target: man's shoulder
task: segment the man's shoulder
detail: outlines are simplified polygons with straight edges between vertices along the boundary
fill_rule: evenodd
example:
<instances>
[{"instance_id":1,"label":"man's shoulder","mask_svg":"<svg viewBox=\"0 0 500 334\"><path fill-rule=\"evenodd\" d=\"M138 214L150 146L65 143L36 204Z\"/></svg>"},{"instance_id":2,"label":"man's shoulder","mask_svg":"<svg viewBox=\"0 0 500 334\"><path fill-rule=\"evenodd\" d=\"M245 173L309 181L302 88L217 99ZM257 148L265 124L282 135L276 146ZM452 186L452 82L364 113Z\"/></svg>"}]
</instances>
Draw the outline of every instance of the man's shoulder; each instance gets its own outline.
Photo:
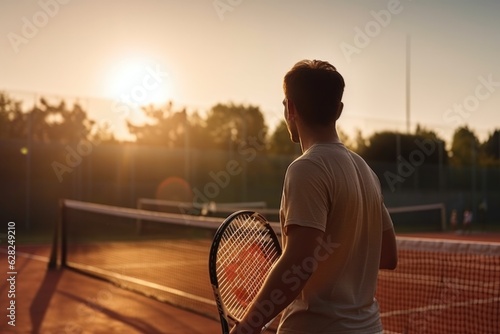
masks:
<instances>
[{"instance_id":1,"label":"man's shoulder","mask_svg":"<svg viewBox=\"0 0 500 334\"><path fill-rule=\"evenodd\" d=\"M308 172L309 171L316 169L320 166L319 159L318 159L313 156L306 155L302 155L290 163L287 170L288 173L294 172L299 174L303 174Z\"/></svg>"},{"instance_id":2,"label":"man's shoulder","mask_svg":"<svg viewBox=\"0 0 500 334\"><path fill-rule=\"evenodd\" d=\"M349 154L356 162L361 163L367 165L367 164L366 160L357 153L351 150L347 149L347 150Z\"/></svg>"}]
</instances>

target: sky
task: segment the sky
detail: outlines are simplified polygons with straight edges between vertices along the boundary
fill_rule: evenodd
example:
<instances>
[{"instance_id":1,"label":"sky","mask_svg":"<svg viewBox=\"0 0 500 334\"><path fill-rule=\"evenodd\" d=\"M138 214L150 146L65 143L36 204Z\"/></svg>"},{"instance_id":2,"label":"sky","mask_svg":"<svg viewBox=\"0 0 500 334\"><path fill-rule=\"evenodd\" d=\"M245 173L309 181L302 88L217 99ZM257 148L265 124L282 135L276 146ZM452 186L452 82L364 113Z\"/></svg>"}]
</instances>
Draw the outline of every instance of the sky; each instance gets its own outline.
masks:
<instances>
[{"instance_id":1,"label":"sky","mask_svg":"<svg viewBox=\"0 0 500 334\"><path fill-rule=\"evenodd\" d=\"M139 106L149 103L161 104L170 99L179 108L204 113L217 103L233 102L260 106L271 129L282 119L282 78L292 65L302 59L319 59L331 62L345 78L344 112L338 126L351 136L357 128L365 136L380 130L407 131L407 121L412 132L418 123L449 140L457 127L467 125L483 140L500 125L500 1L490 0L355 0L351 1L329 0L118 0L40 0L36 1L0 0L0 89L30 105L42 96L55 100L79 101L94 120L112 125L119 138L127 138L125 121L128 117L137 123L144 122Z\"/></svg>"}]
</instances>

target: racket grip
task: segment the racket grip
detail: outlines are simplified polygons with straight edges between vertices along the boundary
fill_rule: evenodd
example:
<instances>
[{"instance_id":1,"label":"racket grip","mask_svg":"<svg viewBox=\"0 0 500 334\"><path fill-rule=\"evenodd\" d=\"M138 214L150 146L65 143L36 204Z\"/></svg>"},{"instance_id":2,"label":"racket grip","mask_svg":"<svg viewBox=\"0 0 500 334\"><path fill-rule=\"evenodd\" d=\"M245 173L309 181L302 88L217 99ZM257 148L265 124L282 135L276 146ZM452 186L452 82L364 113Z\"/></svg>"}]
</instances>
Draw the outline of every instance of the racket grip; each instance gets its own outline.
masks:
<instances>
[{"instance_id":1,"label":"racket grip","mask_svg":"<svg viewBox=\"0 0 500 334\"><path fill-rule=\"evenodd\" d=\"M273 323L276 318L274 318L271 320L266 324L262 327L261 332L262 333L264 333L269 326Z\"/></svg>"}]
</instances>

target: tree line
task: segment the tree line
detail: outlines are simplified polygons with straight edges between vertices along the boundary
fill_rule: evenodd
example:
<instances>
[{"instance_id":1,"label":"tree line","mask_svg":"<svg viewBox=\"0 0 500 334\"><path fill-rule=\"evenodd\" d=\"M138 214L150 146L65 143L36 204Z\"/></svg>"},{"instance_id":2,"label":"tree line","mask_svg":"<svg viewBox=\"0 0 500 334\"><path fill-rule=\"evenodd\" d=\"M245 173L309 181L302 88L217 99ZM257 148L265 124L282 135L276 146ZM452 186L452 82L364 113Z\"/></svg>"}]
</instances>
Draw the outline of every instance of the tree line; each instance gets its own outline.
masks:
<instances>
[{"instance_id":1,"label":"tree line","mask_svg":"<svg viewBox=\"0 0 500 334\"><path fill-rule=\"evenodd\" d=\"M264 147L268 153L295 156L299 151L298 145L291 142L285 122L281 121L272 132L269 128L259 106L230 103L214 105L203 117L199 112L188 113L186 109L177 107L171 102L162 106L146 106L141 109L148 121L143 124L137 124L127 121L128 130L136 139L133 145L143 145L182 149L215 150L234 150L245 145ZM340 125L339 131L342 141L351 149L370 161L393 162L404 160L423 159L422 163L461 166L500 166L500 129L494 129L482 143L475 132L467 126L458 127L454 132L451 144L448 148L445 141L433 131L417 125L416 131L410 134L388 131L377 132L365 138L360 130L351 138L343 132ZM34 107L26 111L22 110L22 102L12 99L6 92L0 92L0 140L29 140L39 143L57 143L66 144L85 139L107 144L120 144L111 130L111 126L89 118L87 111L77 102L70 106L63 101L53 104L42 97Z\"/></svg>"}]
</instances>

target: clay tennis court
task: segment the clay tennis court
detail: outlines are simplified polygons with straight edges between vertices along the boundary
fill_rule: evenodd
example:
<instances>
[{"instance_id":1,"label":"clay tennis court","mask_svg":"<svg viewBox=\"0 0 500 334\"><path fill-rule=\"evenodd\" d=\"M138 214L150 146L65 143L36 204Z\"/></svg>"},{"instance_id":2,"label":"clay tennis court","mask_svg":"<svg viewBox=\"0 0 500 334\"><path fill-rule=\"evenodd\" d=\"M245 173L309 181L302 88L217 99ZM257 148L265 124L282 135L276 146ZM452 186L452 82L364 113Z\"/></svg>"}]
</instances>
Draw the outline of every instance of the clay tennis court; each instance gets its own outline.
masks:
<instances>
[{"instance_id":1,"label":"clay tennis court","mask_svg":"<svg viewBox=\"0 0 500 334\"><path fill-rule=\"evenodd\" d=\"M216 321L196 314L115 286L108 282L94 278L69 270L47 270L48 257L50 250L50 246L17 246L16 262L17 275L16 280L16 327L8 326L4 313L0 327L0 333L154 333L219 333L220 324ZM1 297L0 308L6 314L7 302L7 285L2 284L0 291ZM6 263L6 255L3 251L0 256L2 263Z\"/></svg>"},{"instance_id":2,"label":"clay tennis court","mask_svg":"<svg viewBox=\"0 0 500 334\"><path fill-rule=\"evenodd\" d=\"M4 319L0 325L0 332L5 333L220 333L220 327L217 321L190 311L184 310L131 291L116 286L109 282L88 276L68 269L56 270L47 270L47 266L50 249L49 245L27 246L19 245L16 249L16 327L9 326ZM412 236L427 238L454 239L494 242L500 241L500 234L475 233L468 235L449 233L432 234L426 233ZM7 298L1 298L0 307L3 311L8 307ZM7 285L3 284L0 293L4 297L7 293ZM6 263L6 255L3 251L0 256L2 263ZM442 316L449 316L442 312L437 312Z\"/></svg>"},{"instance_id":3,"label":"clay tennis court","mask_svg":"<svg viewBox=\"0 0 500 334\"><path fill-rule=\"evenodd\" d=\"M398 235L399 259L398 268L394 271L380 271L376 296L380 301L382 321L386 333L498 333L500 329L499 317L500 289L500 254L498 240L498 235L479 233L464 234L460 233L421 234L406 236Z\"/></svg>"}]
</instances>

